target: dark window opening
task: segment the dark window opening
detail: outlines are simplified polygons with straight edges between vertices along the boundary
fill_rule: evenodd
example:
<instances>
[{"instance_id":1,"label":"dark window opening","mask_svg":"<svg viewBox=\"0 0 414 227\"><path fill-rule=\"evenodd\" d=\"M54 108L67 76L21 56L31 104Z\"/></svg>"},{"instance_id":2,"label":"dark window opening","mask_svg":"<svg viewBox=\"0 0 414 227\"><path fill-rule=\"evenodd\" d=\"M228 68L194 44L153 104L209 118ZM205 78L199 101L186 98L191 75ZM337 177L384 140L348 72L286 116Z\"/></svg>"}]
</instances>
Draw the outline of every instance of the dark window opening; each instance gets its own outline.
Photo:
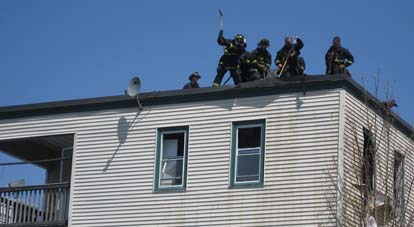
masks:
<instances>
[{"instance_id":1,"label":"dark window opening","mask_svg":"<svg viewBox=\"0 0 414 227\"><path fill-rule=\"evenodd\" d=\"M246 148L255 148L260 147L261 139L261 127L254 127L250 128L239 128L238 131L238 147L239 149Z\"/></svg>"},{"instance_id":2,"label":"dark window opening","mask_svg":"<svg viewBox=\"0 0 414 227\"><path fill-rule=\"evenodd\" d=\"M374 182L375 160L375 147L374 143L373 134L368 129L364 128L364 142L363 159L362 176L363 184L367 186L369 191L373 191Z\"/></svg>"},{"instance_id":3,"label":"dark window opening","mask_svg":"<svg viewBox=\"0 0 414 227\"><path fill-rule=\"evenodd\" d=\"M395 205L397 209L402 209L404 205L404 156L400 153L395 151L394 156L394 178L393 176L394 184L394 197Z\"/></svg>"}]
</instances>

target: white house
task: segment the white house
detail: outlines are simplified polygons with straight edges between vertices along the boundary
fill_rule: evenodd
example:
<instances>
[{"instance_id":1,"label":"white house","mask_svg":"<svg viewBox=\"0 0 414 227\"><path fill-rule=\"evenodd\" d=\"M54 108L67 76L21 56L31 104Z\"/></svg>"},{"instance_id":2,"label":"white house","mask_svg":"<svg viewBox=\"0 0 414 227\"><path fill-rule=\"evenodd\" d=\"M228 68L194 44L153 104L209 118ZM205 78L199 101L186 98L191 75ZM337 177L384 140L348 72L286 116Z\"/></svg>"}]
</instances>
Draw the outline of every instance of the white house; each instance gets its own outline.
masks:
<instances>
[{"instance_id":1,"label":"white house","mask_svg":"<svg viewBox=\"0 0 414 227\"><path fill-rule=\"evenodd\" d=\"M232 86L142 93L140 97L144 110L139 110L136 101L128 96L118 96L4 107L0 107L0 150L26 161L52 159L52 162L38 162L48 173L45 185L14 188L0 188L0 199L19 194L22 202L36 208L19 211L20 220L0 224L0 226L66 226L87 227L100 226L279 226L303 227L336 226L336 217L340 221L346 220L349 226L358 226L356 207L342 195L344 189L352 197L358 198L358 186L364 187L352 175L355 171L355 145L368 144L364 136L364 130L372 135L376 134L377 125L384 126L384 106L351 79L345 76L308 76L305 81L282 81L276 78L243 84L239 87ZM408 212L414 212L414 194L408 194L410 181L413 177L413 129L400 117L392 116L390 143L398 156L396 164L400 172L395 178L405 190L396 192L398 201L404 201ZM393 176L376 176L378 184L387 179L393 180ZM380 144L378 151L385 154L390 146ZM378 168L386 168L377 163Z\"/></svg>"}]
</instances>

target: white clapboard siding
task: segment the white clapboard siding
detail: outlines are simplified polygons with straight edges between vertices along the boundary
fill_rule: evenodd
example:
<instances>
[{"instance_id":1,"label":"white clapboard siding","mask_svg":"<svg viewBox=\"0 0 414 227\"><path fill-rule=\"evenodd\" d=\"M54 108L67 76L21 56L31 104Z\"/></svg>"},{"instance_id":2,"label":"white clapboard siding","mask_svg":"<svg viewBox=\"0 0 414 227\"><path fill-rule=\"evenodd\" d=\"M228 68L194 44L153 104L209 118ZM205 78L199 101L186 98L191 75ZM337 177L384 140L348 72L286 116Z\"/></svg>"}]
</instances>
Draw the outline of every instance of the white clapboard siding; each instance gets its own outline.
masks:
<instances>
[{"instance_id":1,"label":"white clapboard siding","mask_svg":"<svg viewBox=\"0 0 414 227\"><path fill-rule=\"evenodd\" d=\"M336 179L337 168L336 163L338 150L340 89L310 92L304 96L300 93L165 105L144 107L144 111L136 114L136 108L118 109L56 115L0 121L0 140L66 133L75 133L75 151L73 172L70 226L79 227L110 226L266 226L315 227L320 225L333 226L332 216L336 213L327 209L327 197L335 198L336 194L335 189L326 185L327 173L333 173ZM229 171L232 122L252 119L266 119L266 142L264 188L229 189ZM156 146L156 129L171 126L189 126L189 148L186 192L153 193L154 165ZM126 142L121 145L118 139L118 122L123 116L129 124ZM108 160L112 160L109 166L105 171ZM298 105L299 100L303 103Z\"/></svg>"},{"instance_id":2,"label":"white clapboard siding","mask_svg":"<svg viewBox=\"0 0 414 227\"><path fill-rule=\"evenodd\" d=\"M376 145L378 149L377 153L379 156L378 160L387 160L389 162L383 161L377 164L377 188L383 193L385 193L385 181L387 181L390 192L391 198L393 193L393 171L394 151L398 151L405 155L405 201L408 205L406 213L411 215L414 211L412 204L414 204L414 192L408 199L409 183L413 180L414 168L414 145L412 140L397 129L392 126L389 136L389 147L387 144L387 137L384 122L380 116L370 109L367 109L366 105L350 93L346 93L345 97L345 146L344 157L345 185L349 197L357 201L359 197L359 191L352 185L357 183L357 179L360 175L360 170L362 154L363 144L363 127L368 128L371 126L371 130L375 136ZM349 199L344 202L345 208L345 214L349 221L345 226L361 226L358 222L361 206L353 202ZM359 152L359 157L354 152ZM359 146L359 151L355 148ZM386 169L388 164L388 171Z\"/></svg>"}]
</instances>

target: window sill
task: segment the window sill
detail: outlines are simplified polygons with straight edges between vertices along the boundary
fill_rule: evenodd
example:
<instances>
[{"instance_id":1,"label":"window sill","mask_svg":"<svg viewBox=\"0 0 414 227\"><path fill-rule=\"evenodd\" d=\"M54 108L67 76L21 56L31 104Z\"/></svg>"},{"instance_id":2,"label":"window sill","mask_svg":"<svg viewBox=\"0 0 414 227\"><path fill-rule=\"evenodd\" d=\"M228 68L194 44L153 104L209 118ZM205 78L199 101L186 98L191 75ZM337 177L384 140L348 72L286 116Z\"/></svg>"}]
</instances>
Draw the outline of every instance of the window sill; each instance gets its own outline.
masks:
<instances>
[{"instance_id":1,"label":"window sill","mask_svg":"<svg viewBox=\"0 0 414 227\"><path fill-rule=\"evenodd\" d=\"M248 183L242 184L238 183L240 184L234 184L229 186L229 189L233 189L246 188L264 188L264 184L262 183Z\"/></svg>"},{"instance_id":2,"label":"window sill","mask_svg":"<svg viewBox=\"0 0 414 227\"><path fill-rule=\"evenodd\" d=\"M186 192L186 189L184 188L161 188L163 189L157 188L159 189L154 189L153 192L153 194L164 193L169 193L178 192L182 193Z\"/></svg>"}]
</instances>

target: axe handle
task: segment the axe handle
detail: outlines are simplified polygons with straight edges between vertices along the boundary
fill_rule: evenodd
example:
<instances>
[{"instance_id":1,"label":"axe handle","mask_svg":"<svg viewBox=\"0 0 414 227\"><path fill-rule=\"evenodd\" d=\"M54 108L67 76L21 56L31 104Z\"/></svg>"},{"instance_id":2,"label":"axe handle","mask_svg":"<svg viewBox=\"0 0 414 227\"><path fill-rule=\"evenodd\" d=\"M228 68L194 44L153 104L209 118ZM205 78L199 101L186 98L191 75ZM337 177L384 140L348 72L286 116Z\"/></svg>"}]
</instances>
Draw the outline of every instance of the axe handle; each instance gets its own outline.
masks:
<instances>
[{"instance_id":1,"label":"axe handle","mask_svg":"<svg viewBox=\"0 0 414 227\"><path fill-rule=\"evenodd\" d=\"M219 10L220 20L220 30L223 30L223 14L221 10L219 8L218 12Z\"/></svg>"},{"instance_id":2,"label":"axe handle","mask_svg":"<svg viewBox=\"0 0 414 227\"><path fill-rule=\"evenodd\" d=\"M288 58L287 58L284 63L280 71L278 76L280 77L282 74L284 70L288 60Z\"/></svg>"}]
</instances>

